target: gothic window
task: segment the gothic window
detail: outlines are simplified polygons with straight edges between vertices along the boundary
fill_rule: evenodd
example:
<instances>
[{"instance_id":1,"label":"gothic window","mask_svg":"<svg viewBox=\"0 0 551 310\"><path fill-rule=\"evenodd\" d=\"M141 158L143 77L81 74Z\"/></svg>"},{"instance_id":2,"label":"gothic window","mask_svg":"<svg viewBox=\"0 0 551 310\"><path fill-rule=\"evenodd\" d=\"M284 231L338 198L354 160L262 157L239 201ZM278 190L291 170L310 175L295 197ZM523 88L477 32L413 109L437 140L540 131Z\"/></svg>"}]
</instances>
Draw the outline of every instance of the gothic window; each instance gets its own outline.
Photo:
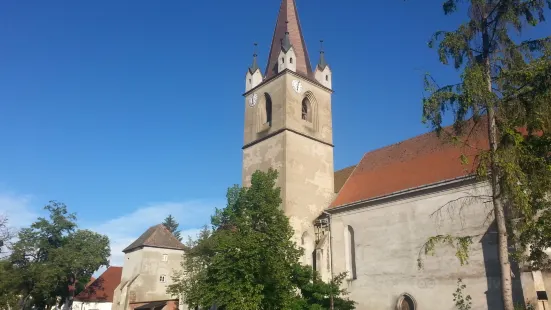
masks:
<instances>
[{"instance_id":1,"label":"gothic window","mask_svg":"<svg viewBox=\"0 0 551 310\"><path fill-rule=\"evenodd\" d=\"M293 62L293 58L291 56L290 61L291 65Z\"/></svg>"},{"instance_id":2,"label":"gothic window","mask_svg":"<svg viewBox=\"0 0 551 310\"><path fill-rule=\"evenodd\" d=\"M326 75L325 78L326 81L330 80L329 79L328 75Z\"/></svg>"},{"instance_id":3,"label":"gothic window","mask_svg":"<svg viewBox=\"0 0 551 310\"><path fill-rule=\"evenodd\" d=\"M345 227L345 259L347 275L349 279L357 279L356 268L355 246L354 233L354 229L350 226Z\"/></svg>"},{"instance_id":4,"label":"gothic window","mask_svg":"<svg viewBox=\"0 0 551 310\"><path fill-rule=\"evenodd\" d=\"M271 127L272 117L272 102L271 98L268 93L265 93L265 107L266 123L270 124Z\"/></svg>"},{"instance_id":5,"label":"gothic window","mask_svg":"<svg viewBox=\"0 0 551 310\"><path fill-rule=\"evenodd\" d=\"M397 310L416 310L416 304L412 297L408 294L404 294L399 298L397 306Z\"/></svg>"},{"instance_id":6,"label":"gothic window","mask_svg":"<svg viewBox=\"0 0 551 310\"><path fill-rule=\"evenodd\" d=\"M307 97L303 99L302 104L302 120L309 121L307 122L312 122L312 106L310 101Z\"/></svg>"},{"instance_id":7,"label":"gothic window","mask_svg":"<svg viewBox=\"0 0 551 310\"><path fill-rule=\"evenodd\" d=\"M285 63L285 60L283 56L281 60L282 60L282 63Z\"/></svg>"}]
</instances>

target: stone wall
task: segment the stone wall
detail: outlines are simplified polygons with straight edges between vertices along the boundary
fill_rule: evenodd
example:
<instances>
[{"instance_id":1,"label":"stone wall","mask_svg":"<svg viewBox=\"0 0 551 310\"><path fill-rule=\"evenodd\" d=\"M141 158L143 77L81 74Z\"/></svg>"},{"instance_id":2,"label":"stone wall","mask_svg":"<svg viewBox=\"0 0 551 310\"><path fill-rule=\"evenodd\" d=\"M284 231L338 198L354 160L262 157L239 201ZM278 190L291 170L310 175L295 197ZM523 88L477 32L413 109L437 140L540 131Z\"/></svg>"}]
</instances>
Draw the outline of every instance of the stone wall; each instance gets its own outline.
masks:
<instances>
[{"instance_id":1,"label":"stone wall","mask_svg":"<svg viewBox=\"0 0 551 310\"><path fill-rule=\"evenodd\" d=\"M459 199L452 209L442 209L441 213L433 213L448 202L464 197L488 193L489 187L482 183L474 184L470 183L458 183L417 191L339 211L332 211L333 255L334 274L346 271L346 233L348 225L353 228L357 279L346 281L345 285L351 293L350 297L359 303L357 309L362 310L395 309L398 300L405 292L414 298L419 309L455 309L452 296L457 287L457 279L461 277L467 286L465 293L470 294L473 299L473 309L501 309L499 268L496 249L496 235L487 217L491 210L489 204L485 205L479 200ZM455 255L455 250L449 246L437 246L435 256L423 257L424 269L419 270L417 261L421 248L430 236L448 234L459 236L474 235L467 266L461 265ZM524 300L518 275L514 287L516 300Z\"/></svg>"}]
</instances>

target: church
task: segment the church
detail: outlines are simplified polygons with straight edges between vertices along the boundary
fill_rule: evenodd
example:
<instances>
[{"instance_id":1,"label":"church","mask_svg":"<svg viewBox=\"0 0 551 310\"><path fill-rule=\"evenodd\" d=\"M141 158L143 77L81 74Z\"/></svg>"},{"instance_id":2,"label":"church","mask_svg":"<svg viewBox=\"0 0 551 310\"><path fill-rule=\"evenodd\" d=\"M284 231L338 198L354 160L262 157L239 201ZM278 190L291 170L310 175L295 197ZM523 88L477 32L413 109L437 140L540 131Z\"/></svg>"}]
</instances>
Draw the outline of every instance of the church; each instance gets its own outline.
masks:
<instances>
[{"instance_id":1,"label":"church","mask_svg":"<svg viewBox=\"0 0 551 310\"><path fill-rule=\"evenodd\" d=\"M471 170L461 164L459 157L470 152L445 142L434 133L428 133L365 154L357 164L338 171L334 171L332 112L332 69L322 49L315 67L311 63L301 28L295 0L282 0L265 69L260 68L255 54L245 76L242 186L249 186L252 174L257 170L277 169L279 173L277 184L281 189L282 207L295 232L294 241L305 249L303 263L312 265L325 282L344 271L348 274L344 285L359 310L456 309L453 299L459 277L467 285L464 294L472 296L472 309L502 309L495 228L489 215L492 207L487 201L463 199L490 193L489 184L476 180ZM127 250L120 285L116 290L113 310L177 308L174 297L162 292L170 280L170 267L176 267L185 247L173 239L160 227L152 227ZM546 298L551 292L551 273L528 270L522 266L513 266L513 288L516 302L532 304L537 309L550 309ZM452 247L439 245L433 255L423 255L423 245L431 236L448 234L456 236L475 235L467 264L461 265ZM472 145L482 148L488 148L487 133L477 132ZM451 202L466 200L452 217L447 209ZM140 281L140 273L154 276ZM132 282L141 282L137 289L132 288ZM419 257L423 266L419 267Z\"/></svg>"}]
</instances>

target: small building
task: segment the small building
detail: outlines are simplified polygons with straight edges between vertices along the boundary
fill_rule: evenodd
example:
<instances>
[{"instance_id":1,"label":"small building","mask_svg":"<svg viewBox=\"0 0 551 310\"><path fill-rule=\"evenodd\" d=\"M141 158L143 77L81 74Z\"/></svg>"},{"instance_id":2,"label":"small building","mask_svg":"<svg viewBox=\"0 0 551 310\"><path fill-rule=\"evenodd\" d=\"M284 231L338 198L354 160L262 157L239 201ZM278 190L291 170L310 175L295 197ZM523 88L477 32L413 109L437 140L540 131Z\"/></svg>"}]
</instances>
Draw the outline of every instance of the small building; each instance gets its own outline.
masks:
<instances>
[{"instance_id":1,"label":"small building","mask_svg":"<svg viewBox=\"0 0 551 310\"><path fill-rule=\"evenodd\" d=\"M115 288L120 284L123 267L119 267L111 266L96 279L88 283L85 289L76 296L72 304L72 310L110 310L112 306Z\"/></svg>"},{"instance_id":2,"label":"small building","mask_svg":"<svg viewBox=\"0 0 551 310\"><path fill-rule=\"evenodd\" d=\"M167 294L167 287L171 283L173 270L180 270L185 247L164 225L160 224L150 228L124 250L125 255L121 280L115 291L112 310L174 310L178 308L178 298Z\"/></svg>"}]
</instances>

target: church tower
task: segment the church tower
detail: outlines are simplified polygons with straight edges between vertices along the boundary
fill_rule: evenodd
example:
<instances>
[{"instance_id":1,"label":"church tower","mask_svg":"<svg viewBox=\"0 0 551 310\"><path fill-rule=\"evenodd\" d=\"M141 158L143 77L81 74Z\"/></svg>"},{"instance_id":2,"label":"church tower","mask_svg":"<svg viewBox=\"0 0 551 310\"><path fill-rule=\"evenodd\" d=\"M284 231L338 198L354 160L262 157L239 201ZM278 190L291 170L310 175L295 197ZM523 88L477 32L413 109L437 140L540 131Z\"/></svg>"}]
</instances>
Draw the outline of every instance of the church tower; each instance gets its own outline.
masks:
<instances>
[{"instance_id":1,"label":"church tower","mask_svg":"<svg viewBox=\"0 0 551 310\"><path fill-rule=\"evenodd\" d=\"M282 207L295 231L295 241L305 248L304 263L313 264L312 256L315 246L314 220L328 207L334 196L334 179L331 100L332 90L331 85L332 74L321 49L319 63L313 71L300 26L295 0L282 0L274 32L266 69L263 76L258 66L255 51L253 62L246 75L244 143L243 150L243 186L249 186L252 174L257 170L266 171L271 167L279 171L278 185L281 189Z\"/></svg>"}]
</instances>

